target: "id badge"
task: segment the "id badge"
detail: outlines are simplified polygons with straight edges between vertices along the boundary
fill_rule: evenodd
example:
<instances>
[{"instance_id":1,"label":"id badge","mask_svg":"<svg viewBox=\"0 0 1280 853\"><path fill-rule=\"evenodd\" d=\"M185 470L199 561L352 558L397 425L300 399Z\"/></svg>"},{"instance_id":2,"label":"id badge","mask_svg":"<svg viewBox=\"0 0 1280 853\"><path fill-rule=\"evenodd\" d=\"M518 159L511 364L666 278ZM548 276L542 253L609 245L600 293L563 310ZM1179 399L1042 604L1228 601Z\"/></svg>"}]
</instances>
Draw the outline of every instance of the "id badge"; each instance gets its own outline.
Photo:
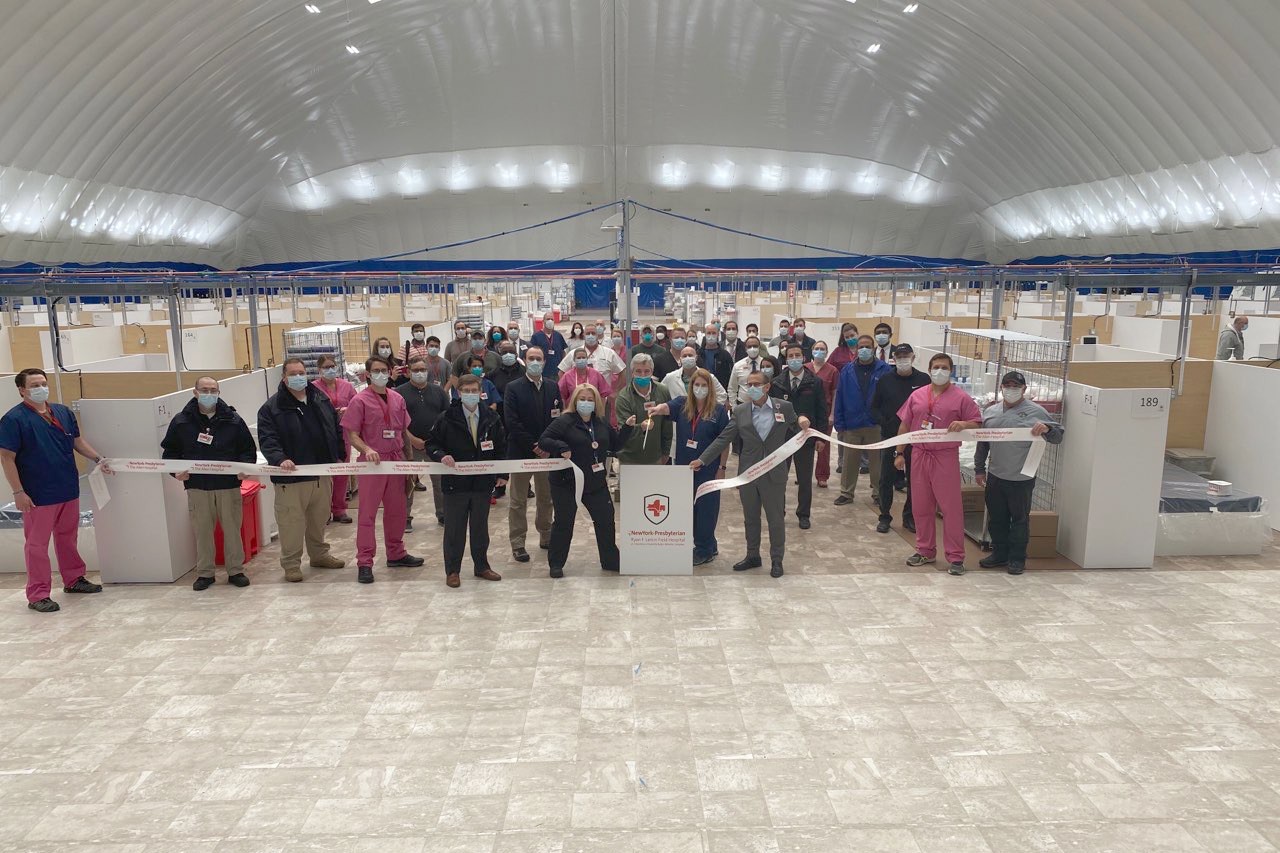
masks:
<instances>
[{"instance_id":1,"label":"id badge","mask_svg":"<svg viewBox=\"0 0 1280 853\"><path fill-rule=\"evenodd\" d=\"M592 465L592 472L599 473L603 472L605 467L603 463L597 462Z\"/></svg>"},{"instance_id":2,"label":"id badge","mask_svg":"<svg viewBox=\"0 0 1280 853\"><path fill-rule=\"evenodd\" d=\"M686 447L689 449L698 449L698 443L695 439L691 439L686 442Z\"/></svg>"},{"instance_id":3,"label":"id badge","mask_svg":"<svg viewBox=\"0 0 1280 853\"><path fill-rule=\"evenodd\" d=\"M775 413L774 420L775 418L775 422L782 423L786 420L782 413Z\"/></svg>"},{"instance_id":4,"label":"id badge","mask_svg":"<svg viewBox=\"0 0 1280 853\"><path fill-rule=\"evenodd\" d=\"M487 392L481 394L481 400L487 401L488 397Z\"/></svg>"},{"instance_id":5,"label":"id badge","mask_svg":"<svg viewBox=\"0 0 1280 853\"><path fill-rule=\"evenodd\" d=\"M553 408L551 411L551 416L554 418L560 416L561 412L560 408Z\"/></svg>"},{"instance_id":6,"label":"id badge","mask_svg":"<svg viewBox=\"0 0 1280 853\"><path fill-rule=\"evenodd\" d=\"M396 432L393 430L387 429L383 431L383 440L394 440L396 437Z\"/></svg>"},{"instance_id":7,"label":"id badge","mask_svg":"<svg viewBox=\"0 0 1280 853\"><path fill-rule=\"evenodd\" d=\"M480 443L480 447L481 451L491 451L494 449L494 445L493 441L489 440L485 440Z\"/></svg>"},{"instance_id":8,"label":"id badge","mask_svg":"<svg viewBox=\"0 0 1280 853\"><path fill-rule=\"evenodd\" d=\"M932 420L926 419L921 422L921 430L930 430L934 429Z\"/></svg>"},{"instance_id":9,"label":"id badge","mask_svg":"<svg viewBox=\"0 0 1280 853\"><path fill-rule=\"evenodd\" d=\"M213 436L209 433L202 433L197 436L198 443L206 445L211 445L213 442Z\"/></svg>"}]
</instances>

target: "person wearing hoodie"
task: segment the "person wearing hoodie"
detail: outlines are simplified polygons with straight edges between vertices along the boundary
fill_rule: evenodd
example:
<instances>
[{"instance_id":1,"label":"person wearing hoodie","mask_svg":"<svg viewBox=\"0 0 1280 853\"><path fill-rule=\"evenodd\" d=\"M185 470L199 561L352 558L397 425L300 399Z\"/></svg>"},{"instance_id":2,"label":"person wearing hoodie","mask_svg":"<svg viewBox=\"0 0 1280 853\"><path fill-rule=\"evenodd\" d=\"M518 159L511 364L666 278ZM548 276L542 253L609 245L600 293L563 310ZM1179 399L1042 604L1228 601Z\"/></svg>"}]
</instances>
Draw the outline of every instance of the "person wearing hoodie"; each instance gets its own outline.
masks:
<instances>
[{"instance_id":1,"label":"person wearing hoodie","mask_svg":"<svg viewBox=\"0 0 1280 853\"><path fill-rule=\"evenodd\" d=\"M874 358L874 341L868 334L856 338L855 360L842 367L837 383L834 405L834 425L840 441L855 444L871 444L880 440L880 430L875 421L871 403L880 380L894 370L891 366ZM836 506L852 504L859 474L861 451L842 448L843 462L841 473L840 494L834 501ZM869 487L874 496L880 480L881 459L880 454L872 452L869 467Z\"/></svg>"},{"instance_id":2,"label":"person wearing hoodie","mask_svg":"<svg viewBox=\"0 0 1280 853\"><path fill-rule=\"evenodd\" d=\"M223 532L224 554L228 583L238 587L250 586L244 571L244 550L240 534L242 519L242 500L240 484L246 475L211 475L184 473L170 475L184 484L190 516L195 535L197 577L192 586L195 591L205 590L215 582L215 527L220 521ZM218 380L203 376L194 385L193 398L171 421L161 445L163 459L254 463L257 457L257 449L250 430L240 415L220 398Z\"/></svg>"}]
</instances>

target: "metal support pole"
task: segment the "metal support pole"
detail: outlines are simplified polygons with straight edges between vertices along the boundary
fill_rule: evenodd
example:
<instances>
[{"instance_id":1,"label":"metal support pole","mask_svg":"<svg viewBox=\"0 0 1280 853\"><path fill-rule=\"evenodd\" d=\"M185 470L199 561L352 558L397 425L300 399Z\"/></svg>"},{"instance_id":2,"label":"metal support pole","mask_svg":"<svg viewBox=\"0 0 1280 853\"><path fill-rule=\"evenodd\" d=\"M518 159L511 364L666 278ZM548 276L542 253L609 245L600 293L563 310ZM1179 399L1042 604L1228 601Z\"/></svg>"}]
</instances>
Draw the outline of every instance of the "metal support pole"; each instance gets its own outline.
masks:
<instances>
[{"instance_id":1,"label":"metal support pole","mask_svg":"<svg viewBox=\"0 0 1280 853\"><path fill-rule=\"evenodd\" d=\"M257 286L255 282L247 290L247 302L250 331L250 344L251 366L254 370L262 370L262 363L259 338L259 328L257 298Z\"/></svg>"},{"instance_id":2,"label":"metal support pole","mask_svg":"<svg viewBox=\"0 0 1280 853\"><path fill-rule=\"evenodd\" d=\"M1177 387L1173 392L1173 398L1181 397L1183 391L1185 375L1185 370L1190 339L1190 304L1192 292L1196 285L1198 274L1197 269L1192 269L1187 283L1185 296L1180 317L1178 350L1179 356L1179 370Z\"/></svg>"},{"instance_id":3,"label":"metal support pole","mask_svg":"<svg viewBox=\"0 0 1280 853\"><path fill-rule=\"evenodd\" d=\"M403 322L407 322L407 295L406 286L402 275L398 275L397 280L398 290L401 308L401 317ZM508 300L510 304L510 295Z\"/></svg>"},{"instance_id":4,"label":"metal support pole","mask_svg":"<svg viewBox=\"0 0 1280 853\"><path fill-rule=\"evenodd\" d=\"M993 290L991 325L990 328L995 329L1000 329L1003 294L1005 283L997 274L993 274L993 281L994 285Z\"/></svg>"},{"instance_id":5,"label":"metal support pole","mask_svg":"<svg viewBox=\"0 0 1280 853\"><path fill-rule=\"evenodd\" d=\"M1066 358L1069 365L1071 351L1073 344L1073 331L1075 284L1070 278L1075 274L1070 274L1063 290L1065 300L1064 307L1064 329L1063 336L1066 343Z\"/></svg>"},{"instance_id":6,"label":"metal support pole","mask_svg":"<svg viewBox=\"0 0 1280 853\"><path fill-rule=\"evenodd\" d=\"M618 298L624 301L622 315L624 319L624 337L630 344L635 323L632 289L632 279L631 238L630 233L631 207L625 198L621 203L622 207L622 224L618 236L618 255L615 278Z\"/></svg>"},{"instance_id":7,"label":"metal support pole","mask_svg":"<svg viewBox=\"0 0 1280 853\"><path fill-rule=\"evenodd\" d=\"M897 286L897 282L895 278L890 278L890 305L891 309L890 313L892 317L896 317L896 306Z\"/></svg>"},{"instance_id":8,"label":"metal support pole","mask_svg":"<svg viewBox=\"0 0 1280 853\"><path fill-rule=\"evenodd\" d=\"M182 333L181 310L176 285L170 292L167 298L168 304L170 330L171 334L172 358L177 390L183 390L182 373L186 368L182 344Z\"/></svg>"}]
</instances>

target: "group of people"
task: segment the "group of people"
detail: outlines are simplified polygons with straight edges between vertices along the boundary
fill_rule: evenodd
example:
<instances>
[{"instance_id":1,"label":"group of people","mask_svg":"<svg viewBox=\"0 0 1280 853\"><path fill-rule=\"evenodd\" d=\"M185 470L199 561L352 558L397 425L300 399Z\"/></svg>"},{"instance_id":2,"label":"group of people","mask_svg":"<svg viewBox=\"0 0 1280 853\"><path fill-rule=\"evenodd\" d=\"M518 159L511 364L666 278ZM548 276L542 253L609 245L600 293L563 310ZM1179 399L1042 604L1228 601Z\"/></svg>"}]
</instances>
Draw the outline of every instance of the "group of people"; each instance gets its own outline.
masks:
<instances>
[{"instance_id":1,"label":"group of people","mask_svg":"<svg viewBox=\"0 0 1280 853\"><path fill-rule=\"evenodd\" d=\"M455 338L444 347L418 323L399 351L386 337L376 340L361 372L368 385L358 391L331 357L319 358L313 380L301 358L285 361L280 387L257 412L257 443L242 416L220 398L217 380L201 377L161 443L163 459L254 462L259 454L286 473L300 466L359 461L428 460L452 468L463 462L564 458L575 468L496 475L431 475L429 488L402 474L360 475L356 533L356 580L373 583L379 509L387 567L422 567L424 560L406 550L416 491L430 489L442 534L446 585L458 588L468 543L475 578L501 581L488 560L490 508L506 487L509 544L514 561L528 563L528 502L535 499L535 529L553 579L564 576L577 513L576 477L583 480L580 502L592 519L601 570L619 571L609 460L622 465L688 465L697 487L726 475L731 451L744 472L811 426L848 443L866 444L918 429L1026 425L1051 442L1062 441L1062 428L1025 396L1026 380L1016 371L1004 377L1003 400L982 414L969 396L950 384L951 358L940 353L920 372L910 344L893 344L891 326L881 323L867 336L846 322L835 347L807 337L804 319L780 323L777 335L765 343L752 323L740 337L736 321L708 323L700 332L643 324L633 345L605 321L572 325L566 340L550 314L526 343L516 322L482 331L455 323ZM0 460L24 518L30 608L51 613L49 543L52 537L66 593L94 593L75 548L79 493L73 452L99 463L101 457L80 435L71 410L49 401L45 372L29 368L15 378L23 401L0 420ZM873 452L867 466L881 534L889 531L897 472L907 477L903 524L916 532L917 547L909 566L936 562L935 511L943 515L945 556L954 575L965 571L957 442ZM771 576L784 575L787 479L795 477L799 528L809 529L814 480L823 489L831 475L830 443L812 437L788 461L740 488L747 553L733 567L737 572L762 567L762 513L768 529ZM282 571L289 582L303 582L302 558L315 570L343 569L325 538L327 524L348 524L348 477L291 475L272 478ZM977 474L986 487L994 553L981 564L1023 570L1033 479L1020 474L1029 444L979 445ZM242 520L241 475L175 474L185 487L197 548L195 591L215 583L215 527L237 532ZM698 566L716 559L719 491L695 502L693 562ZM863 452L844 449L837 506L853 502ZM224 536L225 571L230 585L249 586L239 536Z\"/></svg>"}]
</instances>

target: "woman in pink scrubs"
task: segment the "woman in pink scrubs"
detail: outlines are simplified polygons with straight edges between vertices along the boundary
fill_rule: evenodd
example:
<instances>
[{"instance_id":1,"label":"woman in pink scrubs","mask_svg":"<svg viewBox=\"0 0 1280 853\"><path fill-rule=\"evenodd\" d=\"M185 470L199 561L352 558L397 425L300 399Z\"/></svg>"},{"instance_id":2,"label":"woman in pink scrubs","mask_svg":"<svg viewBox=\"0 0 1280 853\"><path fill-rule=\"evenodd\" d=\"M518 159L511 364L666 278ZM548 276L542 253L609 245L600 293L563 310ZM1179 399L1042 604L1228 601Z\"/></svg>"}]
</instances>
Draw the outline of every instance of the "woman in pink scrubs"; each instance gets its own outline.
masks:
<instances>
[{"instance_id":1,"label":"woman in pink scrubs","mask_svg":"<svg viewBox=\"0 0 1280 853\"><path fill-rule=\"evenodd\" d=\"M357 393L353 385L347 380L340 377L336 361L333 357L328 355L319 357L315 365L321 376L312 383L325 394L333 406L340 422L350 403ZM347 494L348 476L333 476L331 503L331 522L349 524L353 521L348 514ZM344 432L344 463L350 459L350 445L346 442Z\"/></svg>"},{"instance_id":2,"label":"woman in pink scrubs","mask_svg":"<svg viewBox=\"0 0 1280 853\"><path fill-rule=\"evenodd\" d=\"M943 546L951 575L965 574L964 526L959 459L959 442L912 444L911 490L917 542L916 552L906 561L909 566L922 566L936 562L936 512L940 510L943 517ZM897 413L902 423L899 434L925 429L947 429L952 432L981 427L981 412L971 397L950 382L954 366L950 355L938 354L929 360L930 384L913 392ZM905 471L905 457L897 455L894 466Z\"/></svg>"}]
</instances>

